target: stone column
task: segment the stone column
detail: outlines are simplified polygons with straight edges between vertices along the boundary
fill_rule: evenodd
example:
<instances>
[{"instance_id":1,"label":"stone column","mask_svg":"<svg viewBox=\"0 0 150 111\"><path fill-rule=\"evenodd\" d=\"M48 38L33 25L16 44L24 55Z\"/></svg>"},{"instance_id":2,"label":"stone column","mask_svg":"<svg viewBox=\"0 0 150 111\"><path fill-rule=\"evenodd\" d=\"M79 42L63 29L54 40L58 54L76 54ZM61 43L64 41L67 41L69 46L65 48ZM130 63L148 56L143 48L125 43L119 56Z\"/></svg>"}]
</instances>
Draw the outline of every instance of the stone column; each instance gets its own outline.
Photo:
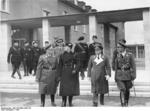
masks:
<instances>
[{"instance_id":1,"label":"stone column","mask_svg":"<svg viewBox=\"0 0 150 111\"><path fill-rule=\"evenodd\" d=\"M70 35L71 31L70 33L71 29L71 26L66 26L64 27L65 29L65 42L70 42L70 38L71 36Z\"/></svg>"},{"instance_id":2,"label":"stone column","mask_svg":"<svg viewBox=\"0 0 150 111\"><path fill-rule=\"evenodd\" d=\"M11 26L9 24L5 23L1 23L0 26L0 33L1 31L0 36L0 52L1 50L0 59L0 71L4 72L7 71L5 72L9 71L9 70L11 66L11 64L10 66L7 62L7 57L9 50L12 45L12 41L11 36L12 32L11 31Z\"/></svg>"},{"instance_id":3,"label":"stone column","mask_svg":"<svg viewBox=\"0 0 150 111\"><path fill-rule=\"evenodd\" d=\"M144 10L143 13L143 20L144 34L144 39L145 53L145 69L150 71L150 9L146 10Z\"/></svg>"},{"instance_id":4,"label":"stone column","mask_svg":"<svg viewBox=\"0 0 150 111\"><path fill-rule=\"evenodd\" d=\"M90 15L89 18L89 43L92 43L92 37L93 35L97 35L97 20L95 15Z\"/></svg>"},{"instance_id":5,"label":"stone column","mask_svg":"<svg viewBox=\"0 0 150 111\"><path fill-rule=\"evenodd\" d=\"M43 47L45 43L45 41L50 41L52 44L53 40L52 36L50 36L50 33L52 35L52 33L50 32L52 32L50 23L48 19L43 19L42 22L42 34L43 38L42 36L43 40Z\"/></svg>"},{"instance_id":6,"label":"stone column","mask_svg":"<svg viewBox=\"0 0 150 111\"><path fill-rule=\"evenodd\" d=\"M33 40L38 40L38 29L36 28L34 29L33 30Z\"/></svg>"}]
</instances>

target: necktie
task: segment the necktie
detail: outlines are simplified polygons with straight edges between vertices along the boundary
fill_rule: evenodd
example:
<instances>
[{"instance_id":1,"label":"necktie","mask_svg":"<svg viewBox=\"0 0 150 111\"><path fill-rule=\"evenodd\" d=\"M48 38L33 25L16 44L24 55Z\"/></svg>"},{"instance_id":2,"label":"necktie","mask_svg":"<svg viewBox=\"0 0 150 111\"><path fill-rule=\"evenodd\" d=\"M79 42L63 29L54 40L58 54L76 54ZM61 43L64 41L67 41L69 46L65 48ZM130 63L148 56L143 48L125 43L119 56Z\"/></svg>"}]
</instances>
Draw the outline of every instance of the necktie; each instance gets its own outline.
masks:
<instances>
[{"instance_id":1,"label":"necktie","mask_svg":"<svg viewBox=\"0 0 150 111\"><path fill-rule=\"evenodd\" d=\"M99 53L98 55L98 60L99 58Z\"/></svg>"}]
</instances>

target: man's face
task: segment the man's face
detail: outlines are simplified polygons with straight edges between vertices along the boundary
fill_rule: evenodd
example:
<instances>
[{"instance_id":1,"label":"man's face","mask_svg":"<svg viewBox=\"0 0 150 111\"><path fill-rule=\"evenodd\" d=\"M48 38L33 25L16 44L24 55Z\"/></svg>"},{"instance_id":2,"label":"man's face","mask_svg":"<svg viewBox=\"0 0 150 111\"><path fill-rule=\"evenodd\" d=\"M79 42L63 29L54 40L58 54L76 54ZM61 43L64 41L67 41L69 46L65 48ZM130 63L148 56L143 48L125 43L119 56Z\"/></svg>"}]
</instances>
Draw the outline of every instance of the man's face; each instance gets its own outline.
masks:
<instances>
[{"instance_id":1,"label":"man's face","mask_svg":"<svg viewBox=\"0 0 150 111\"><path fill-rule=\"evenodd\" d=\"M96 42L98 40L95 38L93 38L93 42Z\"/></svg>"},{"instance_id":2,"label":"man's face","mask_svg":"<svg viewBox=\"0 0 150 111\"><path fill-rule=\"evenodd\" d=\"M64 47L64 51L70 52L71 51L70 47L66 46Z\"/></svg>"},{"instance_id":3,"label":"man's face","mask_svg":"<svg viewBox=\"0 0 150 111\"><path fill-rule=\"evenodd\" d=\"M45 47L48 47L50 44L49 43L45 43Z\"/></svg>"},{"instance_id":4,"label":"man's face","mask_svg":"<svg viewBox=\"0 0 150 111\"><path fill-rule=\"evenodd\" d=\"M29 47L29 43L25 43L26 48L28 45Z\"/></svg>"},{"instance_id":5,"label":"man's face","mask_svg":"<svg viewBox=\"0 0 150 111\"><path fill-rule=\"evenodd\" d=\"M17 47L19 46L19 43L15 42L17 43L14 43L14 46Z\"/></svg>"},{"instance_id":6,"label":"man's face","mask_svg":"<svg viewBox=\"0 0 150 111\"><path fill-rule=\"evenodd\" d=\"M97 55L101 54L102 50L100 49L96 49L95 52L96 56Z\"/></svg>"},{"instance_id":7,"label":"man's face","mask_svg":"<svg viewBox=\"0 0 150 111\"><path fill-rule=\"evenodd\" d=\"M121 53L125 50L125 49L122 45L118 44L117 45L117 51Z\"/></svg>"},{"instance_id":8,"label":"man's face","mask_svg":"<svg viewBox=\"0 0 150 111\"><path fill-rule=\"evenodd\" d=\"M38 47L38 44L36 43L34 43L34 47Z\"/></svg>"}]
</instances>

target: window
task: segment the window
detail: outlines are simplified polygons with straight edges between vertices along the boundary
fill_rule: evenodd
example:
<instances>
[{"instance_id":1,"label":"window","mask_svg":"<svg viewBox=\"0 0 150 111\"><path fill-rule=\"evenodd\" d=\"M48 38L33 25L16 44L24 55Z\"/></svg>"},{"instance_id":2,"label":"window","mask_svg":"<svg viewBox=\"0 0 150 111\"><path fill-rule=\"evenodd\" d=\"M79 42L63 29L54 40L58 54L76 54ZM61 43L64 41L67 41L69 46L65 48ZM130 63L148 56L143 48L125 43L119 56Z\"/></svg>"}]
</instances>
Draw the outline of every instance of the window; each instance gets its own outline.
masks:
<instances>
[{"instance_id":1,"label":"window","mask_svg":"<svg viewBox=\"0 0 150 111\"><path fill-rule=\"evenodd\" d=\"M74 25L74 31L78 31L78 26L76 25Z\"/></svg>"},{"instance_id":2,"label":"window","mask_svg":"<svg viewBox=\"0 0 150 111\"><path fill-rule=\"evenodd\" d=\"M138 58L145 58L144 46L138 46Z\"/></svg>"},{"instance_id":3,"label":"window","mask_svg":"<svg viewBox=\"0 0 150 111\"><path fill-rule=\"evenodd\" d=\"M136 55L136 46L128 46L128 51L132 53L133 54L135 58L137 58Z\"/></svg>"},{"instance_id":4,"label":"window","mask_svg":"<svg viewBox=\"0 0 150 111\"><path fill-rule=\"evenodd\" d=\"M1 11L8 11L8 0L0 0L1 2Z\"/></svg>"},{"instance_id":5,"label":"window","mask_svg":"<svg viewBox=\"0 0 150 111\"><path fill-rule=\"evenodd\" d=\"M83 27L82 30L83 28L83 33L86 33L86 25L81 26Z\"/></svg>"}]
</instances>

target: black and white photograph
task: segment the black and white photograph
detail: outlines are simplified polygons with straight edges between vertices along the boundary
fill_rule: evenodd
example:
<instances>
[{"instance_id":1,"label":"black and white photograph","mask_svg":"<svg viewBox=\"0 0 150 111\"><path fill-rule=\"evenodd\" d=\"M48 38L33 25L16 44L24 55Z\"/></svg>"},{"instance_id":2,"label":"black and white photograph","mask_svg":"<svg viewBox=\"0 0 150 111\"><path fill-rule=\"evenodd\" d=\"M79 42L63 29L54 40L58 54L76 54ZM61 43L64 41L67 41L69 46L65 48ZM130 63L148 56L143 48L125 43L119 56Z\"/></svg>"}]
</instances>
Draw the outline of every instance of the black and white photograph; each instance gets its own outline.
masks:
<instances>
[{"instance_id":1,"label":"black and white photograph","mask_svg":"<svg viewBox=\"0 0 150 111\"><path fill-rule=\"evenodd\" d=\"M52 110L54 107L62 111L68 108L86 108L84 110L89 110L88 108L95 108L92 110L99 110L113 108L127 109L138 108L146 108L150 107L150 0L0 0L0 106L2 111L7 111L32 110L32 108Z\"/></svg>"}]
</instances>

